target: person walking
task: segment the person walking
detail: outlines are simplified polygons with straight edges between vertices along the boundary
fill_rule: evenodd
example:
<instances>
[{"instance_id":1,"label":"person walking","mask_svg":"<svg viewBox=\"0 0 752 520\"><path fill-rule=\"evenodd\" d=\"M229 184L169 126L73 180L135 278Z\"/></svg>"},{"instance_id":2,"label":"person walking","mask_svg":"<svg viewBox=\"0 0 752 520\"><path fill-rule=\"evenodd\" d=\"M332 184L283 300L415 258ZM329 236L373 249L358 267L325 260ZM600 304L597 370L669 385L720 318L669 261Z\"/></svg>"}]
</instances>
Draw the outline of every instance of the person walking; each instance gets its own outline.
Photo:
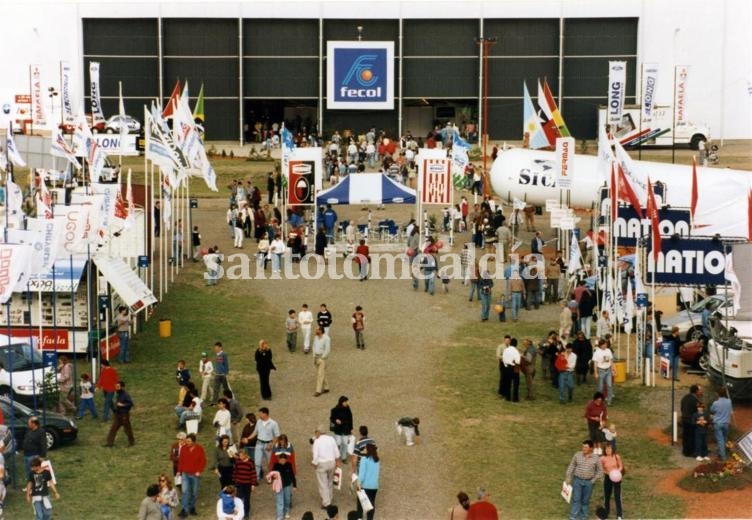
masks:
<instances>
[{"instance_id":1,"label":"person walking","mask_svg":"<svg viewBox=\"0 0 752 520\"><path fill-rule=\"evenodd\" d=\"M272 393L269 380L271 370L276 370L276 367L273 362L272 357L272 352L266 340L263 339L259 341L259 346L254 355L256 367L256 370L259 376L261 398L264 400L272 400Z\"/></svg>"},{"instance_id":2,"label":"person walking","mask_svg":"<svg viewBox=\"0 0 752 520\"><path fill-rule=\"evenodd\" d=\"M119 359L121 363L130 363L129 354L129 343L131 320L127 306L119 306L119 313L117 317L117 325L120 347Z\"/></svg>"},{"instance_id":3,"label":"person walking","mask_svg":"<svg viewBox=\"0 0 752 520\"><path fill-rule=\"evenodd\" d=\"M146 491L146 495L140 504L138 516L138 520L163 520L164 518L159 502L160 489L158 484L150 484Z\"/></svg>"},{"instance_id":4,"label":"person walking","mask_svg":"<svg viewBox=\"0 0 752 520\"><path fill-rule=\"evenodd\" d=\"M297 336L300 325L295 309L288 309L288 315L285 321L286 338L286 342L289 352L295 352L297 345ZM310 327L309 329L309 335L310 333Z\"/></svg>"},{"instance_id":5,"label":"person walking","mask_svg":"<svg viewBox=\"0 0 752 520\"><path fill-rule=\"evenodd\" d=\"M517 343L516 338L512 338L502 353L502 380L503 384L502 393L502 397L509 402L519 402L519 386L520 378L519 373L521 361L520 353L517 347Z\"/></svg>"},{"instance_id":6,"label":"person walking","mask_svg":"<svg viewBox=\"0 0 752 520\"><path fill-rule=\"evenodd\" d=\"M250 500L253 491L258 484L258 479L254 461L249 457L248 452L244 449L240 449L237 456L234 460L234 467L232 479L236 487L237 495L243 503L246 518L251 518L251 504Z\"/></svg>"},{"instance_id":7,"label":"person walking","mask_svg":"<svg viewBox=\"0 0 752 520\"><path fill-rule=\"evenodd\" d=\"M327 435L323 426L318 426L314 432L312 464L315 468L318 490L321 500L322 507L325 508L331 505L333 488L333 479L335 468L340 467L339 450L336 442L333 437Z\"/></svg>"},{"instance_id":8,"label":"person walking","mask_svg":"<svg viewBox=\"0 0 752 520\"><path fill-rule=\"evenodd\" d=\"M582 448L572 458L566 472L565 479L566 483L572 485L572 490L570 507L569 520L587 520L588 516L590 499L595 481L603 476L603 469L598 456L593 453L593 443L589 438L582 442Z\"/></svg>"},{"instance_id":9,"label":"person walking","mask_svg":"<svg viewBox=\"0 0 752 520\"><path fill-rule=\"evenodd\" d=\"M366 243L365 239L360 239L359 244L355 251L355 261L359 267L359 271L358 278L361 282L367 279L370 260L370 251Z\"/></svg>"},{"instance_id":10,"label":"person walking","mask_svg":"<svg viewBox=\"0 0 752 520\"><path fill-rule=\"evenodd\" d=\"M488 321L490 308L490 302L492 291L494 284L492 277L484 268L480 272L480 276L478 281L479 293L479 298L481 305L481 321Z\"/></svg>"},{"instance_id":11,"label":"person walking","mask_svg":"<svg viewBox=\"0 0 752 520\"><path fill-rule=\"evenodd\" d=\"M536 359L538 350L530 339L524 339L523 343L521 359L521 371L525 377L527 393L526 398L528 400L535 400L534 379L536 372Z\"/></svg>"},{"instance_id":12,"label":"person walking","mask_svg":"<svg viewBox=\"0 0 752 520\"><path fill-rule=\"evenodd\" d=\"M605 443L604 453L600 458L600 462L604 477L604 506L606 513L606 518L609 518L611 497L613 491L615 503L617 520L623 519L623 512L621 496L621 483L623 475L624 466L620 455L615 453L614 447L612 443Z\"/></svg>"},{"instance_id":13,"label":"person walking","mask_svg":"<svg viewBox=\"0 0 752 520\"><path fill-rule=\"evenodd\" d=\"M193 262L197 262L200 255L201 237L198 226L194 226L191 236L192 250L192 258Z\"/></svg>"},{"instance_id":14,"label":"person walking","mask_svg":"<svg viewBox=\"0 0 752 520\"><path fill-rule=\"evenodd\" d=\"M376 506L376 496L379 488L380 468L380 460L376 444L367 444L365 447L365 454L361 459L359 464L356 485L357 489L362 489L366 494L373 508L364 515L364 512L360 500L357 500L357 508L358 518L365 520L373 520Z\"/></svg>"},{"instance_id":15,"label":"person walking","mask_svg":"<svg viewBox=\"0 0 752 520\"><path fill-rule=\"evenodd\" d=\"M695 456L694 435L695 425L692 419L703 399L703 386L694 384L690 386L689 393L682 398L680 406L681 413L682 433L682 452L685 457L691 457Z\"/></svg>"},{"instance_id":16,"label":"person walking","mask_svg":"<svg viewBox=\"0 0 752 520\"><path fill-rule=\"evenodd\" d=\"M28 475L26 489L26 498L27 502L31 503L35 514L35 520L47 520L52 518L52 505L49 495L49 490L52 490L55 498L59 500L60 496L55 483L49 470L43 468L41 457L35 457L30 464L31 469Z\"/></svg>"},{"instance_id":17,"label":"person walking","mask_svg":"<svg viewBox=\"0 0 752 520\"><path fill-rule=\"evenodd\" d=\"M710 409L712 419L714 427L714 433L717 445L719 459L724 462L727 458L726 445L728 440L729 426L733 414L732 403L728 396L728 391L724 386L717 390L718 399L711 404Z\"/></svg>"},{"instance_id":18,"label":"person walking","mask_svg":"<svg viewBox=\"0 0 752 520\"><path fill-rule=\"evenodd\" d=\"M334 435L335 440L339 448L342 462L346 462L348 458L348 448L352 434L353 424L352 412L350 408L348 397L343 395L339 398L336 406L330 410L330 430Z\"/></svg>"},{"instance_id":19,"label":"person walking","mask_svg":"<svg viewBox=\"0 0 752 520\"><path fill-rule=\"evenodd\" d=\"M326 335L322 326L317 326L315 336L313 342L314 365L316 369L316 389L313 397L317 397L324 393L329 393L329 387L326 375L326 366L331 350L331 341L328 335Z\"/></svg>"},{"instance_id":20,"label":"person walking","mask_svg":"<svg viewBox=\"0 0 752 520\"><path fill-rule=\"evenodd\" d=\"M365 348L364 340L365 316L361 307L363 306L357 305L351 319L353 328L355 335L356 344L356 348L364 350Z\"/></svg>"},{"instance_id":21,"label":"person walking","mask_svg":"<svg viewBox=\"0 0 752 520\"><path fill-rule=\"evenodd\" d=\"M275 420L270 418L268 407L260 407L257 412L258 418L253 431L248 441L255 439L254 460L258 478L262 478L268 470L271 452L273 446L280 434L280 429L278 424Z\"/></svg>"},{"instance_id":22,"label":"person walking","mask_svg":"<svg viewBox=\"0 0 752 520\"><path fill-rule=\"evenodd\" d=\"M210 403L213 398L213 390L210 385L213 378L213 364L211 360L209 360L207 352L202 352L200 361L199 362L199 372L202 379L202 383L200 395L201 402L206 402L207 395L211 392Z\"/></svg>"},{"instance_id":23,"label":"person walking","mask_svg":"<svg viewBox=\"0 0 752 520\"><path fill-rule=\"evenodd\" d=\"M24 436L22 444L22 449L24 453L24 466L25 474L28 475L31 470L31 462L36 458L42 458L46 457L47 451L47 445L46 432L41 428L40 419L36 416L30 416L27 422L27 430Z\"/></svg>"},{"instance_id":24,"label":"person walking","mask_svg":"<svg viewBox=\"0 0 752 520\"><path fill-rule=\"evenodd\" d=\"M565 404L564 397L566 389L568 396L568 402L572 402L574 385L574 375L577 359L577 355L573 352L571 343L567 343L564 351L557 354L557 360L555 364L555 368L558 373L558 378L559 400L561 404Z\"/></svg>"},{"instance_id":25,"label":"person walking","mask_svg":"<svg viewBox=\"0 0 752 520\"><path fill-rule=\"evenodd\" d=\"M597 390L605 394L607 404L610 406L613 398L613 377L614 367L613 360L614 356L608 342L603 338L598 341L598 347L593 354L593 365L594 377L598 383Z\"/></svg>"},{"instance_id":26,"label":"person walking","mask_svg":"<svg viewBox=\"0 0 752 520\"><path fill-rule=\"evenodd\" d=\"M111 366L110 362L105 359L101 359L101 366L100 377L95 386L104 392L104 400L102 416L104 422L108 422L113 406L113 400L116 389L117 382L119 381L119 376L115 368Z\"/></svg>"},{"instance_id":27,"label":"person walking","mask_svg":"<svg viewBox=\"0 0 752 520\"><path fill-rule=\"evenodd\" d=\"M307 354L310 352L313 317L312 313L309 309L307 304L303 303L301 310L298 314L298 321L300 325L301 332L303 333L303 343L304 353Z\"/></svg>"},{"instance_id":28,"label":"person walking","mask_svg":"<svg viewBox=\"0 0 752 520\"><path fill-rule=\"evenodd\" d=\"M198 516L195 507L199 492L200 477L206 466L206 455L202 446L196 442L196 436L193 432L186 436L185 444L180 451L178 462L178 471L182 476L182 495L181 499L182 509L178 516L184 518L189 515Z\"/></svg>"},{"instance_id":29,"label":"person walking","mask_svg":"<svg viewBox=\"0 0 752 520\"><path fill-rule=\"evenodd\" d=\"M112 423L104 447L113 447L116 435L119 429L123 427L127 436L129 446L133 446L135 443L132 427L130 421L130 411L133 406L133 402L131 397L125 389L125 382L119 381L116 385L116 396L114 406L114 414Z\"/></svg>"},{"instance_id":30,"label":"person walking","mask_svg":"<svg viewBox=\"0 0 752 520\"><path fill-rule=\"evenodd\" d=\"M227 378L229 374L229 359L227 354L223 350L222 343L218 341L214 345L215 351L213 389L212 404L216 404L216 400L223 395L220 391L220 386L224 392L224 390L230 390L230 387Z\"/></svg>"},{"instance_id":31,"label":"person walking","mask_svg":"<svg viewBox=\"0 0 752 520\"><path fill-rule=\"evenodd\" d=\"M479 487L477 490L477 501L471 504L467 511L467 520L498 520L499 516L497 508L490 500L490 495L484 487Z\"/></svg>"}]
</instances>

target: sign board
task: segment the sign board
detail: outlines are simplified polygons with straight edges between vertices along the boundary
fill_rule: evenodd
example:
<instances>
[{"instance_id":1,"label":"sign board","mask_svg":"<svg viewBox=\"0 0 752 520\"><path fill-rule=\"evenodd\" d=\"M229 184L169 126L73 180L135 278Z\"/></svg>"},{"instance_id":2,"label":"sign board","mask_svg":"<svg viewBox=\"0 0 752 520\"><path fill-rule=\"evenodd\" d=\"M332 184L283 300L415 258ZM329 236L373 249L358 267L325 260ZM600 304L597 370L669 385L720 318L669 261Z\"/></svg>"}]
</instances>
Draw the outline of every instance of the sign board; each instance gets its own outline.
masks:
<instances>
[{"instance_id":1,"label":"sign board","mask_svg":"<svg viewBox=\"0 0 752 520\"><path fill-rule=\"evenodd\" d=\"M723 243L717 240L680 238L672 239L664 238L661 242L661 251L658 256L657 262L654 262L652 251L652 241L647 241L647 264L646 283L652 283L654 274L656 284L693 286L702 285L721 285L725 283L724 275L726 260Z\"/></svg>"},{"instance_id":2,"label":"sign board","mask_svg":"<svg viewBox=\"0 0 752 520\"><path fill-rule=\"evenodd\" d=\"M129 265L119 258L114 258L103 255L97 255L93 258L95 263L113 289L117 292L132 312L137 312L158 301L152 292L138 276Z\"/></svg>"},{"instance_id":3,"label":"sign board","mask_svg":"<svg viewBox=\"0 0 752 520\"><path fill-rule=\"evenodd\" d=\"M394 110L394 41L327 41L327 109L338 109Z\"/></svg>"},{"instance_id":4,"label":"sign board","mask_svg":"<svg viewBox=\"0 0 752 520\"><path fill-rule=\"evenodd\" d=\"M651 223L649 219L640 219L635 210L630 206L618 208L618 215L613 227L614 236L618 239L618 245L625 247L635 247L640 238L650 239L651 233ZM659 211L659 222L660 234L665 237L676 234L683 237L689 237L691 228L690 213L688 209L674 209L664 208Z\"/></svg>"},{"instance_id":5,"label":"sign board","mask_svg":"<svg viewBox=\"0 0 752 520\"><path fill-rule=\"evenodd\" d=\"M545 204L545 209L548 213L555 209L560 209L562 206L560 202L558 200L554 199L546 199Z\"/></svg>"},{"instance_id":6,"label":"sign board","mask_svg":"<svg viewBox=\"0 0 752 520\"><path fill-rule=\"evenodd\" d=\"M137 134L126 134L122 135L114 133L110 134L97 134L93 135L99 147L109 155L115 155L132 156L139 155L136 145Z\"/></svg>"},{"instance_id":7,"label":"sign board","mask_svg":"<svg viewBox=\"0 0 752 520\"><path fill-rule=\"evenodd\" d=\"M315 186L315 162L308 160L290 160L288 163L288 205L314 204Z\"/></svg>"},{"instance_id":8,"label":"sign board","mask_svg":"<svg viewBox=\"0 0 752 520\"><path fill-rule=\"evenodd\" d=\"M420 170L420 182L421 204L438 204L445 205L451 202L452 189L450 163L449 159L425 159Z\"/></svg>"}]
</instances>

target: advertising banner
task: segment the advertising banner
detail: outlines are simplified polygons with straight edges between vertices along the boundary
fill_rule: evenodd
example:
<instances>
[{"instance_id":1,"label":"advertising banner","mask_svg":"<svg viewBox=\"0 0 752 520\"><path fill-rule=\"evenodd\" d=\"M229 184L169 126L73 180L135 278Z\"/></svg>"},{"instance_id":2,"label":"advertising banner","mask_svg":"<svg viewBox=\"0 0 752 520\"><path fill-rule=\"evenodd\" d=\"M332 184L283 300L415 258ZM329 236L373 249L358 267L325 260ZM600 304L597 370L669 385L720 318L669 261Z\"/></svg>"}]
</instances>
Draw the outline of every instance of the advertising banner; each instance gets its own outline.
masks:
<instances>
[{"instance_id":1,"label":"advertising banner","mask_svg":"<svg viewBox=\"0 0 752 520\"><path fill-rule=\"evenodd\" d=\"M100 122L104 122L105 120L101 104L100 95L100 89L99 78L100 66L99 62L90 62L89 70L90 72L90 89L91 103L92 125L95 125Z\"/></svg>"},{"instance_id":2,"label":"advertising banner","mask_svg":"<svg viewBox=\"0 0 752 520\"><path fill-rule=\"evenodd\" d=\"M642 90L642 115L643 125L649 127L653 117L653 109L655 102L658 72L658 63L643 63Z\"/></svg>"},{"instance_id":3,"label":"advertising banner","mask_svg":"<svg viewBox=\"0 0 752 520\"><path fill-rule=\"evenodd\" d=\"M674 103L675 115L675 125L678 126L686 124L687 120L686 115L686 92L688 76L688 65L680 65L675 67Z\"/></svg>"},{"instance_id":4,"label":"advertising banner","mask_svg":"<svg viewBox=\"0 0 752 520\"><path fill-rule=\"evenodd\" d=\"M451 179L450 162L446 159L425 159L421 170L420 191L422 204L441 204L445 205L451 203L451 192L452 186Z\"/></svg>"},{"instance_id":5,"label":"advertising banner","mask_svg":"<svg viewBox=\"0 0 752 520\"><path fill-rule=\"evenodd\" d=\"M652 241L648 241L646 282L651 283L654 277L656 284L693 286L716 285L723 285L726 262L723 243L720 241L704 239L675 238L661 240L661 251L654 263L652 252Z\"/></svg>"},{"instance_id":6,"label":"advertising banner","mask_svg":"<svg viewBox=\"0 0 752 520\"><path fill-rule=\"evenodd\" d=\"M556 139L556 145L557 183L561 189L568 189L571 187L573 171L575 147L575 139L572 137L562 137Z\"/></svg>"},{"instance_id":7,"label":"advertising banner","mask_svg":"<svg viewBox=\"0 0 752 520\"><path fill-rule=\"evenodd\" d=\"M44 98L42 88L41 70L40 65L36 64L30 66L30 82L31 90L32 116L33 124L36 126L42 127L46 125L46 120L44 112Z\"/></svg>"},{"instance_id":8,"label":"advertising banner","mask_svg":"<svg viewBox=\"0 0 752 520\"><path fill-rule=\"evenodd\" d=\"M61 99L64 122L70 125L75 124L75 117L73 111L73 105L71 88L72 74L72 69L69 61L60 61L61 79Z\"/></svg>"},{"instance_id":9,"label":"advertising banner","mask_svg":"<svg viewBox=\"0 0 752 520\"><path fill-rule=\"evenodd\" d=\"M608 123L612 125L618 125L622 122L626 85L626 72L627 62L623 61L609 61L608 99Z\"/></svg>"},{"instance_id":10,"label":"advertising banner","mask_svg":"<svg viewBox=\"0 0 752 520\"><path fill-rule=\"evenodd\" d=\"M394 43L389 41L327 41L327 108L335 109L394 110Z\"/></svg>"},{"instance_id":11,"label":"advertising banner","mask_svg":"<svg viewBox=\"0 0 752 520\"><path fill-rule=\"evenodd\" d=\"M650 219L640 219L635 210L630 206L618 208L618 215L613 226L613 234L618 240L618 245L625 247L635 247L640 238L649 239L652 233ZM661 236L668 237L676 234L685 238L689 237L691 228L689 210L664 208L659 211L659 232Z\"/></svg>"},{"instance_id":12,"label":"advertising banner","mask_svg":"<svg viewBox=\"0 0 752 520\"><path fill-rule=\"evenodd\" d=\"M311 160L290 160L288 163L288 205L314 204L315 188L315 162Z\"/></svg>"}]
</instances>

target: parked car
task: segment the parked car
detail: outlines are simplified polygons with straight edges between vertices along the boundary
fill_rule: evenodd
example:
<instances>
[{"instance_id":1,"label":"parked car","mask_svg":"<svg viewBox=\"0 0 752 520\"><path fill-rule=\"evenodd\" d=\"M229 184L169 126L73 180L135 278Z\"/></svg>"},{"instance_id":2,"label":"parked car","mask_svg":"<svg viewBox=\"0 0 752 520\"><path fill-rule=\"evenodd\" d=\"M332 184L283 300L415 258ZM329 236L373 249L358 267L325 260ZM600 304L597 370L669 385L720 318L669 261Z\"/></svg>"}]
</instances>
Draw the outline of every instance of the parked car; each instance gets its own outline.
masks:
<instances>
[{"instance_id":1,"label":"parked car","mask_svg":"<svg viewBox=\"0 0 752 520\"><path fill-rule=\"evenodd\" d=\"M672 327L677 326L679 327L680 338L687 342L699 339L702 335L702 312L708 302L711 304L710 310L712 314L717 314L724 318L725 314L730 320L733 316L733 295L729 293L728 295L720 294L713 295L703 299L684 310L667 318L663 318L661 324L661 332L664 336L670 334Z\"/></svg>"},{"instance_id":2,"label":"parked car","mask_svg":"<svg viewBox=\"0 0 752 520\"><path fill-rule=\"evenodd\" d=\"M61 414L49 411L43 412L34 410L14 400L11 407L11 400L6 396L0 396L0 408L3 413L6 425L12 426L15 431L15 439L17 446L21 446L28 429L28 419L32 416L38 416L47 436L47 449L55 449L63 444L74 441L77 437L78 430L74 420Z\"/></svg>"},{"instance_id":3,"label":"parked car","mask_svg":"<svg viewBox=\"0 0 752 520\"><path fill-rule=\"evenodd\" d=\"M122 116L118 115L113 115L105 122L105 131L110 134L115 133L120 133L122 127L126 127L127 133L139 133L141 126L140 122L131 116L126 115Z\"/></svg>"},{"instance_id":4,"label":"parked car","mask_svg":"<svg viewBox=\"0 0 752 520\"><path fill-rule=\"evenodd\" d=\"M708 365L707 350L704 341L701 339L686 342L680 346L680 358L683 363L704 370L706 369Z\"/></svg>"},{"instance_id":5,"label":"parked car","mask_svg":"<svg viewBox=\"0 0 752 520\"><path fill-rule=\"evenodd\" d=\"M99 121L94 125L91 114L85 114L86 120L93 134L104 133L106 129L106 121Z\"/></svg>"},{"instance_id":6,"label":"parked car","mask_svg":"<svg viewBox=\"0 0 752 520\"><path fill-rule=\"evenodd\" d=\"M15 400L20 400L26 403L30 403L34 394L42 395L43 391L44 372L51 371L55 372L54 368L45 368L41 353L29 342L28 338L11 338L0 334L0 362L6 370L0 371L0 395L7 395L12 391Z\"/></svg>"}]
</instances>

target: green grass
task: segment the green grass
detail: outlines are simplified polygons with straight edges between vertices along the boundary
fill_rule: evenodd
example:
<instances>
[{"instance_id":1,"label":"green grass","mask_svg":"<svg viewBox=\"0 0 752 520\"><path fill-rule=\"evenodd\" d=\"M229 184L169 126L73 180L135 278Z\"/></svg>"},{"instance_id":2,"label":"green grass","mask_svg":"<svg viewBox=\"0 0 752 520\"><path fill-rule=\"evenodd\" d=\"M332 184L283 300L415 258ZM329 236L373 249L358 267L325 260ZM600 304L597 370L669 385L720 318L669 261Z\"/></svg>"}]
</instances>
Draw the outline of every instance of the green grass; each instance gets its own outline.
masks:
<instances>
[{"instance_id":1,"label":"green grass","mask_svg":"<svg viewBox=\"0 0 752 520\"><path fill-rule=\"evenodd\" d=\"M558 518L566 514L567 507L558 494L568 463L588 434L582 411L595 389L592 383L575 388L574 404L559 405L557 392L549 382L536 378L536 400L507 403L497 397L498 377L495 349L502 336L498 327L482 327L475 323L457 330L436 379L441 413L447 420L446 451L449 455L458 487L470 492L479 484L501 496L504 516L510 518ZM682 504L676 497L655 495L654 487L665 469L669 468L670 449L638 436L648 428L639 406L641 387L621 386L617 389L617 400L610 411L610 418L624 434L618 439L618 447L629 473L624 484L626 514L631 518L681 518ZM549 329L546 323L513 324L501 329L521 339L528 336L537 342ZM593 504L603 499L602 482L594 490ZM526 392L524 378L520 386L521 396Z\"/></svg>"}]
</instances>

